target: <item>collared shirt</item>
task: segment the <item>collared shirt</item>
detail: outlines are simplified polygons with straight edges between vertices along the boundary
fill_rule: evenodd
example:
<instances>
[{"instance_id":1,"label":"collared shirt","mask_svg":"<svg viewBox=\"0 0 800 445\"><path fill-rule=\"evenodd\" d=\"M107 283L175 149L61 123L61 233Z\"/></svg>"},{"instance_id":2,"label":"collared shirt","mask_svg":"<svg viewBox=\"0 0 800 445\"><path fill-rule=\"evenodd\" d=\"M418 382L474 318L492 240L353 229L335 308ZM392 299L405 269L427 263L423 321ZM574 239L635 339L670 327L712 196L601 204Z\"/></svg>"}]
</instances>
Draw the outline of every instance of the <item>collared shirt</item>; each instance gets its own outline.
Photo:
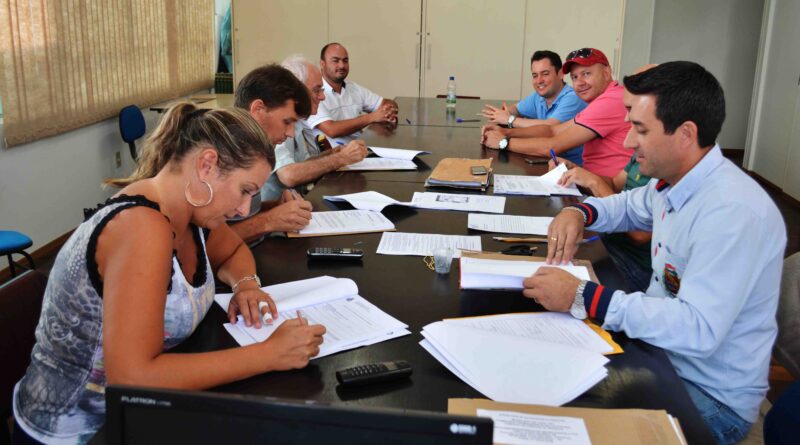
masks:
<instances>
[{"instance_id":1,"label":"collared shirt","mask_svg":"<svg viewBox=\"0 0 800 445\"><path fill-rule=\"evenodd\" d=\"M633 154L632 150L624 148L623 143L631 126L630 122L625 121L627 111L623 102L623 96L624 88L615 81L607 86L603 93L589 103L586 108L575 116L575 123L584 127L595 133L596 137L585 143L583 156L585 169L600 176L613 177L624 168Z\"/></svg>"},{"instance_id":2,"label":"collared shirt","mask_svg":"<svg viewBox=\"0 0 800 445\"><path fill-rule=\"evenodd\" d=\"M545 99L535 92L519 101L516 106L521 117L532 119L538 119L543 120L553 118L560 122L564 122L574 118L576 114L585 108L588 105L578 97L571 86L565 84L557 96L549 107ZM580 166L583 166L583 144L561 154L561 157L567 159Z\"/></svg>"},{"instance_id":3,"label":"collared shirt","mask_svg":"<svg viewBox=\"0 0 800 445\"><path fill-rule=\"evenodd\" d=\"M603 323L603 328L625 332L629 337L641 339L664 349L681 377L694 383L749 422L757 418L759 406L768 388L768 371L771 352L777 333L776 315L786 237L786 230L780 213L771 199L758 184L722 155L720 147L716 146L675 185L654 179L646 186L601 199L589 198L581 205L586 209L591 229L604 232L652 230L652 264L654 272L646 293L627 294L590 283L583 297L589 314Z\"/></svg>"},{"instance_id":4,"label":"collared shirt","mask_svg":"<svg viewBox=\"0 0 800 445\"><path fill-rule=\"evenodd\" d=\"M319 124L328 121L338 121L356 118L363 112L371 112L376 110L384 99L380 96L354 82L349 81L344 83L340 93L335 92L323 77L323 86L325 94L325 100L320 103L316 114L309 117L307 121L309 126L315 129L315 135L324 133L317 128ZM360 131L350 135L334 139L330 138L333 146L339 143L346 143L359 137Z\"/></svg>"},{"instance_id":5,"label":"collared shirt","mask_svg":"<svg viewBox=\"0 0 800 445\"><path fill-rule=\"evenodd\" d=\"M280 182L280 179L277 173L279 169L291 164L304 161L313 156L318 155L320 151L316 144L312 130L305 121L301 120L295 123L294 132L294 137L288 139L275 147L275 165L270 176L261 189L261 198L260 202L267 202L279 199L286 186Z\"/></svg>"}]
</instances>

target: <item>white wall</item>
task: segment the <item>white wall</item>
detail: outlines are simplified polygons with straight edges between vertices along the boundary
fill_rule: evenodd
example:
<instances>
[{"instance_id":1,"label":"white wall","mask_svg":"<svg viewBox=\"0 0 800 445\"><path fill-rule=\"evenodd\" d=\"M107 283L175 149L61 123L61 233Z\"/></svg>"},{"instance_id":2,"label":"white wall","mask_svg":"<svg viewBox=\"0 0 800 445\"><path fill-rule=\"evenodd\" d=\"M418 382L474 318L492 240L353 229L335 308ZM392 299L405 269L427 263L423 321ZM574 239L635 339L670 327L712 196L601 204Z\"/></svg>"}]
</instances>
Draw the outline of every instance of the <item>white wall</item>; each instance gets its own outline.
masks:
<instances>
[{"instance_id":1,"label":"white wall","mask_svg":"<svg viewBox=\"0 0 800 445\"><path fill-rule=\"evenodd\" d=\"M0 230L16 230L26 233L35 242L30 252L75 228L83 219L83 209L93 207L115 193L114 189L102 189L101 184L105 178L113 176L125 176L132 171L133 166L128 147L120 138L117 118L114 118L53 137L10 148L0 148ZM148 132L154 128L158 120L156 112L144 111ZM121 168L115 169L114 161L116 150L121 152L123 163ZM4 260L0 268L6 267Z\"/></svg>"},{"instance_id":2,"label":"white wall","mask_svg":"<svg viewBox=\"0 0 800 445\"><path fill-rule=\"evenodd\" d=\"M762 20L763 0L660 0L655 2L655 11L650 59L654 64L674 60L688 60L698 62L715 75L723 87L726 98L726 120L718 141L724 148L744 148L748 122Z\"/></svg>"},{"instance_id":3,"label":"white wall","mask_svg":"<svg viewBox=\"0 0 800 445\"><path fill-rule=\"evenodd\" d=\"M652 35L655 4L655 0L628 0L625 4L624 24L621 48L621 59L619 72L615 73L615 77L620 80L626 75L630 74L640 67L650 63L650 55Z\"/></svg>"}]
</instances>

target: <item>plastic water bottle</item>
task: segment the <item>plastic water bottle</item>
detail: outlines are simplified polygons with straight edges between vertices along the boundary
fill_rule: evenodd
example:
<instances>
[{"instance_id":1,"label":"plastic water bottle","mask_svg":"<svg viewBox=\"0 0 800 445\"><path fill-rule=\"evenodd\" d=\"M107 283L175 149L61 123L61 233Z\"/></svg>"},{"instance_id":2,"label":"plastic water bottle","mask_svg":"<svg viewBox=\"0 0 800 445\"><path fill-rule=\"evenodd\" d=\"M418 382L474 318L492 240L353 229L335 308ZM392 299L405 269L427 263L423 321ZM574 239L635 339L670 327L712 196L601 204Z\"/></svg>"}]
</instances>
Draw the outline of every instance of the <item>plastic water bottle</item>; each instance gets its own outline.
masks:
<instances>
[{"instance_id":1,"label":"plastic water bottle","mask_svg":"<svg viewBox=\"0 0 800 445\"><path fill-rule=\"evenodd\" d=\"M455 81L454 76L450 76L447 85L447 89L446 108L454 108L456 105L456 85Z\"/></svg>"}]
</instances>

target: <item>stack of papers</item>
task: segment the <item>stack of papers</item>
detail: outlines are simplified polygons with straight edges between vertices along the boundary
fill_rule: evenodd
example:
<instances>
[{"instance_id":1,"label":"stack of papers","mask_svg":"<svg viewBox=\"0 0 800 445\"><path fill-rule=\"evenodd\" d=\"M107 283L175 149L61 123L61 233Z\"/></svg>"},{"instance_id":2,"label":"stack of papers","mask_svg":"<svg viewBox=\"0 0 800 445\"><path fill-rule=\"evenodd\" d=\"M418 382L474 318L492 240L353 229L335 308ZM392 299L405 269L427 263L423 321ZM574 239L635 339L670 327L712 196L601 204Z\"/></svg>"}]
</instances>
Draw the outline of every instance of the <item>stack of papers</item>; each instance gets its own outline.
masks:
<instances>
[{"instance_id":1,"label":"stack of papers","mask_svg":"<svg viewBox=\"0 0 800 445\"><path fill-rule=\"evenodd\" d=\"M417 165L412 161L416 156L422 154L427 154L431 153L427 151L377 147L368 147L377 157L366 158L359 162L340 168L339 171L389 170L417 170Z\"/></svg>"},{"instance_id":2,"label":"stack of papers","mask_svg":"<svg viewBox=\"0 0 800 445\"><path fill-rule=\"evenodd\" d=\"M273 298L279 310L279 317L270 325L263 325L258 329L246 326L241 316L236 324L225 323L224 327L240 345L244 346L264 341L285 321L297 317L297 311L312 324L323 324L327 330L317 358L345 350L372 344L410 334L407 325L392 317L360 296L356 285L352 280L323 276L320 277L268 286L261 288ZM226 312L233 294L216 294L215 300Z\"/></svg>"},{"instance_id":3,"label":"stack of papers","mask_svg":"<svg viewBox=\"0 0 800 445\"><path fill-rule=\"evenodd\" d=\"M618 445L646 444L651 445L683 445L687 443L677 419L662 410L577 408L571 407L551 407L493 402L485 399L448 399L448 413L455 414L489 417L494 421L493 443L511 444Z\"/></svg>"},{"instance_id":4,"label":"stack of papers","mask_svg":"<svg viewBox=\"0 0 800 445\"><path fill-rule=\"evenodd\" d=\"M554 217L535 217L511 215L494 215L468 214L468 228L476 230L501 233L547 235L549 225L552 221Z\"/></svg>"},{"instance_id":5,"label":"stack of papers","mask_svg":"<svg viewBox=\"0 0 800 445\"><path fill-rule=\"evenodd\" d=\"M498 330L492 317L479 317L468 321L450 320L435 322L424 327L422 333L424 340L419 344L463 381L491 399L500 402L538 404L558 407L576 398L606 377L607 371L604 366L608 361L585 336L577 339L570 338L576 333L581 334L576 325L566 318L547 320L548 326L537 326L538 320L530 316L523 325ZM558 330L553 331L553 325L557 326Z\"/></svg>"},{"instance_id":6,"label":"stack of papers","mask_svg":"<svg viewBox=\"0 0 800 445\"><path fill-rule=\"evenodd\" d=\"M523 289L522 281L532 275L541 267L552 267L562 269L583 280L593 280L588 268L584 266L568 265L549 265L542 261L528 261L517 257L507 260L470 257L465 257L460 259L460 268L461 272L460 285L461 289Z\"/></svg>"},{"instance_id":7,"label":"stack of papers","mask_svg":"<svg viewBox=\"0 0 800 445\"><path fill-rule=\"evenodd\" d=\"M402 255L425 256L431 255L434 250L441 248L449 248L453 250L453 257L457 258L461 256L461 249L466 250L477 251L481 251L481 240L479 236L466 236L431 234L427 234L405 233L401 232L393 233L388 232L383 234L377 250L377 254L392 255Z\"/></svg>"},{"instance_id":8,"label":"stack of papers","mask_svg":"<svg viewBox=\"0 0 800 445\"><path fill-rule=\"evenodd\" d=\"M363 210L342 210L344 211L312 212L312 217L308 226L298 232L291 232L287 233L287 237L301 237L335 235L358 233L390 231L395 230L394 224L387 218L383 214L371 211Z\"/></svg>"},{"instance_id":9,"label":"stack of papers","mask_svg":"<svg viewBox=\"0 0 800 445\"><path fill-rule=\"evenodd\" d=\"M568 187L558 186L558 181L567 170L566 165L562 163L554 169L542 176L498 175L494 175L494 194L510 194L540 196L560 195L577 196L583 196L574 184Z\"/></svg>"},{"instance_id":10,"label":"stack of papers","mask_svg":"<svg viewBox=\"0 0 800 445\"><path fill-rule=\"evenodd\" d=\"M366 191L357 193L333 196L324 196L324 199L335 202L346 201L359 210L382 211L387 205L395 205L427 209L474 211L494 213L504 213L505 197L501 197L478 195L454 194L425 192L415 192L410 202L401 202L375 191Z\"/></svg>"}]
</instances>

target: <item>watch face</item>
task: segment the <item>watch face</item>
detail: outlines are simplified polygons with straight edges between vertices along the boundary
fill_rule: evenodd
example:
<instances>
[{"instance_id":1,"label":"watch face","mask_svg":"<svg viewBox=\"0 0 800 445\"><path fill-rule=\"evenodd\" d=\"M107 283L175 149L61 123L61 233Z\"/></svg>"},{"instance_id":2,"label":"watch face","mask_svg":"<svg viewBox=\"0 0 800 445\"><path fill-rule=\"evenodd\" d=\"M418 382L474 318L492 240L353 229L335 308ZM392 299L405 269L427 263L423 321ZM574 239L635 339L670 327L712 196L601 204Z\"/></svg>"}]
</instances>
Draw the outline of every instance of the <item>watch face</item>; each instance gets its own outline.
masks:
<instances>
[{"instance_id":1,"label":"watch face","mask_svg":"<svg viewBox=\"0 0 800 445\"><path fill-rule=\"evenodd\" d=\"M507 148L508 144L508 140L506 139L501 139L499 142L498 146L500 150L504 150Z\"/></svg>"},{"instance_id":2,"label":"watch face","mask_svg":"<svg viewBox=\"0 0 800 445\"><path fill-rule=\"evenodd\" d=\"M578 305L573 304L570 309L570 314L574 317L582 320L587 318L587 314L584 306Z\"/></svg>"}]
</instances>

